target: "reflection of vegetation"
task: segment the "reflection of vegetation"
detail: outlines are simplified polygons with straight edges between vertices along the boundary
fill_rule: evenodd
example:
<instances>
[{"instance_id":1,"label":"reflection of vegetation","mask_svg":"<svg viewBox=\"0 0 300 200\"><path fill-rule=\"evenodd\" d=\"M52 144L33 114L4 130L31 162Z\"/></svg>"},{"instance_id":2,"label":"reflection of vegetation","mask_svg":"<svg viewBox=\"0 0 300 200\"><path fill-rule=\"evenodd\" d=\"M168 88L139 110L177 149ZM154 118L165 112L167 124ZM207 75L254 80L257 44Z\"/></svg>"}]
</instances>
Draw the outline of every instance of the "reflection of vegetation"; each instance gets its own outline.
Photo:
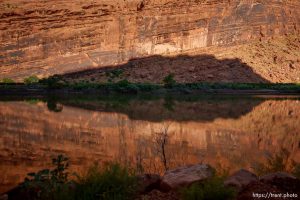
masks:
<instances>
[{"instance_id":1,"label":"reflection of vegetation","mask_svg":"<svg viewBox=\"0 0 300 200\"><path fill-rule=\"evenodd\" d=\"M279 153L274 156L271 156L267 158L267 162L265 163L260 163L255 166L254 169L258 175L262 175L264 174L282 171L293 173L295 176L300 177L300 163L295 162L294 160L290 159L291 155L289 151L283 148Z\"/></svg>"},{"instance_id":2,"label":"reflection of vegetation","mask_svg":"<svg viewBox=\"0 0 300 200\"><path fill-rule=\"evenodd\" d=\"M61 112L63 110L63 106L60 104L58 104L56 100L52 98L49 98L47 102L47 106L50 111L57 112Z\"/></svg>"},{"instance_id":3,"label":"reflection of vegetation","mask_svg":"<svg viewBox=\"0 0 300 200\"><path fill-rule=\"evenodd\" d=\"M224 186L223 182L223 178L218 177L214 177L210 179L203 182L194 184L182 190L182 199L185 200L229 200L234 199L234 198L236 194L235 190L229 187Z\"/></svg>"},{"instance_id":4,"label":"reflection of vegetation","mask_svg":"<svg viewBox=\"0 0 300 200\"><path fill-rule=\"evenodd\" d=\"M157 147L157 151L161 158L162 163L163 163L164 169L166 172L169 168L169 161L167 160L166 151L166 146L168 143L169 138L169 134L168 132L169 126L166 126L161 132L155 133L154 140Z\"/></svg>"},{"instance_id":5,"label":"reflection of vegetation","mask_svg":"<svg viewBox=\"0 0 300 200\"><path fill-rule=\"evenodd\" d=\"M29 173L27 178L25 178L25 181L21 184L20 188L24 193L22 194L25 199L58 199L57 197L61 195L61 191L67 189L68 178L68 174L67 170L69 165L68 158L61 155L57 156L59 157L53 159L52 162L55 167L53 170L47 169L42 170L36 173Z\"/></svg>"},{"instance_id":6,"label":"reflection of vegetation","mask_svg":"<svg viewBox=\"0 0 300 200\"><path fill-rule=\"evenodd\" d=\"M19 196L23 199L50 200L83 200L81 199L90 200L98 199L107 200L112 200L116 199L120 200L131 199L137 190L137 180L135 175L127 169L117 164L109 164L103 167L96 165L90 168L86 174L82 176L76 175L77 178L70 180L68 171L69 159L61 155L52 160L55 167L53 170L47 169L42 170L36 173L29 173L28 176L20 186Z\"/></svg>"},{"instance_id":7,"label":"reflection of vegetation","mask_svg":"<svg viewBox=\"0 0 300 200\"><path fill-rule=\"evenodd\" d=\"M174 107L173 109L174 105L174 99L173 101L172 97L169 97L169 96L165 98L164 101L164 106L167 110L172 111L174 111Z\"/></svg>"},{"instance_id":8,"label":"reflection of vegetation","mask_svg":"<svg viewBox=\"0 0 300 200\"><path fill-rule=\"evenodd\" d=\"M24 101L28 102L30 104L36 104L41 101L38 99L29 99Z\"/></svg>"},{"instance_id":9,"label":"reflection of vegetation","mask_svg":"<svg viewBox=\"0 0 300 200\"><path fill-rule=\"evenodd\" d=\"M106 94L93 92L86 94L78 93L72 93L72 95L68 95L68 93L60 92L56 94L50 93L46 96L39 95L37 96L0 96L1 101L11 101L31 99L38 99L44 102L47 102L49 110L54 111L61 111L63 105L83 108L89 110L100 110L106 112L112 112L125 113L132 119L141 119L151 121L161 121L166 119L179 120L177 121L196 120L194 121L202 120L207 121L212 120L217 117L226 118L236 118L250 111L251 108L264 101L264 97L258 97L223 95L182 95L170 94L166 95L162 94L153 95L148 93L136 95L128 94ZM223 109L218 109L221 105ZM174 112L168 112L173 110L174 108Z\"/></svg>"}]
</instances>

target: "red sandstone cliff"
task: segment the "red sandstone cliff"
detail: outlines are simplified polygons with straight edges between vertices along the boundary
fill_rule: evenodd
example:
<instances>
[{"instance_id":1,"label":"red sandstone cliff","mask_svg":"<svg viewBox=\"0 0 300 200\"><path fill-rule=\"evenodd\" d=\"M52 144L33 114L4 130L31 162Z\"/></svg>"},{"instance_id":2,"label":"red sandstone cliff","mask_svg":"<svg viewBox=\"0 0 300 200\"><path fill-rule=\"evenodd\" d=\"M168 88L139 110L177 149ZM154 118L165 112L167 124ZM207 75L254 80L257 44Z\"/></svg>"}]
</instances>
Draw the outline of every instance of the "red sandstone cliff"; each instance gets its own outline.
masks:
<instances>
[{"instance_id":1,"label":"red sandstone cliff","mask_svg":"<svg viewBox=\"0 0 300 200\"><path fill-rule=\"evenodd\" d=\"M43 77L45 76L125 63L132 58L139 58L156 54L163 55L176 55L184 53L200 54L210 52L215 46L232 46L236 44L243 44L256 39L295 33L299 32L300 20L300 1L296 0L165 0L89 0L83 1L75 0L1 0L0 5L0 78L8 77L18 80L33 74ZM292 82L297 81L295 77L282 78L274 80L270 77L269 81ZM224 77L221 81L235 80L234 77ZM219 67L217 71L225 71L229 68ZM298 64L296 59L296 68L300 71ZM256 82L260 80L251 80L249 81ZM248 66L252 67L249 60ZM296 50L300 51L299 45ZM205 81L210 78L206 76Z\"/></svg>"}]
</instances>

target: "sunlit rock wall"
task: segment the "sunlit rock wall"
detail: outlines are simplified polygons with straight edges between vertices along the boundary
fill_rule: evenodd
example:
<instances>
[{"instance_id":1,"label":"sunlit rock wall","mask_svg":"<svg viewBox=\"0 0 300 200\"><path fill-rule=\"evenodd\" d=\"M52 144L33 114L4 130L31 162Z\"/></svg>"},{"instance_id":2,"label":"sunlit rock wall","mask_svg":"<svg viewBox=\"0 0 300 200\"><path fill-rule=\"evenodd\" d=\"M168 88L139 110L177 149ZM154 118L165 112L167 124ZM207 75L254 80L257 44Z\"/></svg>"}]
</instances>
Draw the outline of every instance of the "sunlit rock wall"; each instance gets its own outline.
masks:
<instances>
[{"instance_id":1,"label":"sunlit rock wall","mask_svg":"<svg viewBox=\"0 0 300 200\"><path fill-rule=\"evenodd\" d=\"M127 0L123 1L115 0L87 0L83 1L77 0L37 0L33 1L23 0L1 0L0 5L0 78L8 77L20 80L30 75L35 74L41 77L86 69L123 63L132 58L137 58L156 54L167 55L174 55L222 45L232 45L246 42L253 39L298 32L300 24L300 1L296 0Z\"/></svg>"}]
</instances>

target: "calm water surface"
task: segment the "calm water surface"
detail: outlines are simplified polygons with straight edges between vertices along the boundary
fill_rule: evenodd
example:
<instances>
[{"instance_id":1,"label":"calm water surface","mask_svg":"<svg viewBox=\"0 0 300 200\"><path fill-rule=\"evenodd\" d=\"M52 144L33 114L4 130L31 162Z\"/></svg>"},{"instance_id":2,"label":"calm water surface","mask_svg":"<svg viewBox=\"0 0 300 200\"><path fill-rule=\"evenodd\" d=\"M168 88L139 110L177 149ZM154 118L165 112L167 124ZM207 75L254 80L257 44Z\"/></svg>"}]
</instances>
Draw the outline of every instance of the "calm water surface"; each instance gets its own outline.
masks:
<instances>
[{"instance_id":1,"label":"calm water surface","mask_svg":"<svg viewBox=\"0 0 300 200\"><path fill-rule=\"evenodd\" d=\"M161 97L145 96L141 97L119 96L97 97L81 96L69 98L52 96L47 98L8 98L1 97L0 106L0 192L7 191L23 180L27 173L50 167L51 158L59 154L64 154L70 158L72 171L82 172L95 162L115 161L134 168L139 172L158 173L162 174L166 170L185 165L203 162L209 164L222 171L233 171L240 168L254 169L257 164L264 162L268 158L278 154L284 149L288 152L288 159L300 162L300 97L270 97L256 96L248 97L226 96L205 96Z\"/></svg>"}]
</instances>

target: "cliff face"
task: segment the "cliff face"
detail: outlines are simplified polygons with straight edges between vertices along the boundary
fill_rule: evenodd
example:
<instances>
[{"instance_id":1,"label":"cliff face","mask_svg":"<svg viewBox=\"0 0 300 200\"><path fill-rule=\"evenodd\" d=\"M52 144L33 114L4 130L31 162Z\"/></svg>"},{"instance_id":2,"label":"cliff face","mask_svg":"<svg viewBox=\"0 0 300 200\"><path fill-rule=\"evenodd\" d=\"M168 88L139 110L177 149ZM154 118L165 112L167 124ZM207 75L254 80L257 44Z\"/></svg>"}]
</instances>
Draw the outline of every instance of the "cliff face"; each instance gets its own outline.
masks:
<instances>
[{"instance_id":1,"label":"cliff face","mask_svg":"<svg viewBox=\"0 0 300 200\"><path fill-rule=\"evenodd\" d=\"M83 1L75 0L37 0L33 1L21 0L2 0L0 4L0 78L8 77L20 80L34 73L40 77L71 72L124 63L133 58L140 58L156 54L165 55L175 55L193 52L206 51L217 46L231 46L235 44L241 44L255 39L299 32L300 20L300 2L296 0L127 0L123 1L115 0L87 0Z\"/></svg>"}]
</instances>

